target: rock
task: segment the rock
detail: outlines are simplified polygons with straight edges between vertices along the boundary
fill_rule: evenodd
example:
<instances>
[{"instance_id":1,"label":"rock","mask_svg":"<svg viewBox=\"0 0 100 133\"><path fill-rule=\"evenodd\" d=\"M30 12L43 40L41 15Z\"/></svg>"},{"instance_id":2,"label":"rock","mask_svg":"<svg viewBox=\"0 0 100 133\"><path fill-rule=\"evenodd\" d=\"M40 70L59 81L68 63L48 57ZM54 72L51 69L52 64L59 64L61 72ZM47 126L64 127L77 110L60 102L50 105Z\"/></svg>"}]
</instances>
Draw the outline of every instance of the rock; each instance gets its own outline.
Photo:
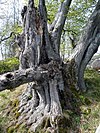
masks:
<instances>
[{"instance_id":1,"label":"rock","mask_svg":"<svg viewBox=\"0 0 100 133\"><path fill-rule=\"evenodd\" d=\"M92 62L91 67L96 70L100 70L100 58L98 59L96 59Z\"/></svg>"},{"instance_id":2,"label":"rock","mask_svg":"<svg viewBox=\"0 0 100 133\"><path fill-rule=\"evenodd\" d=\"M100 124L97 128L95 133L100 133Z\"/></svg>"}]
</instances>

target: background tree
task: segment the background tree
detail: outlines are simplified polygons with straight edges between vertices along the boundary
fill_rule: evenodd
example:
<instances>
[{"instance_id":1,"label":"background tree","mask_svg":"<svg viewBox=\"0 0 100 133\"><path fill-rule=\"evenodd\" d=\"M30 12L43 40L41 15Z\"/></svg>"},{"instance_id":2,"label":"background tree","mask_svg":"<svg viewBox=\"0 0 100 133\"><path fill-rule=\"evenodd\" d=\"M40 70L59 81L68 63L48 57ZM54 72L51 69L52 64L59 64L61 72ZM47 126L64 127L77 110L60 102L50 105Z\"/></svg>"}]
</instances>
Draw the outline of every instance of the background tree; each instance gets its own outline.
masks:
<instances>
[{"instance_id":1,"label":"background tree","mask_svg":"<svg viewBox=\"0 0 100 133\"><path fill-rule=\"evenodd\" d=\"M0 59L5 59L9 57L11 57L15 55L15 52L12 46L13 45L15 36L13 35L16 34L21 33L22 29L21 21L21 17L18 17L21 15L19 15L21 11L21 3L18 2L20 1L12 0L10 1L4 1L1 6L2 7L0 11L0 17L1 15L0 22L0 46L1 50L0 53L2 53L1 56L2 54L2 58ZM8 37L11 33L11 32L15 33L11 35L13 36L9 37L9 38ZM7 38L9 39L5 39L3 38Z\"/></svg>"},{"instance_id":2,"label":"background tree","mask_svg":"<svg viewBox=\"0 0 100 133\"><path fill-rule=\"evenodd\" d=\"M22 114L18 118L17 124L25 123L26 125L30 127L30 131L38 132L40 129L40 125L42 129L43 127L43 132L49 131L50 132L60 132L62 128L66 127L66 129L62 131L67 133L67 118L62 114L68 107L69 101L73 99L73 94L71 93L71 89L76 89L81 88L79 89L86 90L83 77L85 68L87 64L95 52L96 52L99 45L100 39L99 33L100 29L99 20L100 22L100 17L99 13L100 9L100 1L98 1L96 7L89 20L80 42L75 48L73 53L69 60L65 65L62 61L60 57L60 46L61 36L71 1L72 0L65 0L61 2L61 5L50 27L48 29L47 20L47 14L45 2L44 0L39 0L39 8L37 9L34 4L34 0L29 0L27 8L24 6L22 14L23 20L23 27L24 25L23 33L19 36L17 36L18 44L21 49L20 62L20 70L10 73L5 74L0 77L0 91L7 89L12 89L24 83L28 83L26 91L21 95L20 100L18 112Z\"/></svg>"}]
</instances>

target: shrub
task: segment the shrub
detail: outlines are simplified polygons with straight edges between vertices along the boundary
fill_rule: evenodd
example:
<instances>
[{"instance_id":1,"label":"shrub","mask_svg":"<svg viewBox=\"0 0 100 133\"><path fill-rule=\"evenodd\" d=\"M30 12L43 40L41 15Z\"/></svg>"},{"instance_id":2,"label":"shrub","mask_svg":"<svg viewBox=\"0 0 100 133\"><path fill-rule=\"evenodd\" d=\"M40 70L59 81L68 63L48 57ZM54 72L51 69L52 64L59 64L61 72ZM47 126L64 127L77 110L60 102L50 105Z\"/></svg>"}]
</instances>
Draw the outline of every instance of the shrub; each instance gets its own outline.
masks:
<instances>
[{"instance_id":1,"label":"shrub","mask_svg":"<svg viewBox=\"0 0 100 133\"><path fill-rule=\"evenodd\" d=\"M13 57L14 58L8 58L4 60L0 61L0 74L11 71L17 70L19 66L19 60L17 58Z\"/></svg>"}]
</instances>

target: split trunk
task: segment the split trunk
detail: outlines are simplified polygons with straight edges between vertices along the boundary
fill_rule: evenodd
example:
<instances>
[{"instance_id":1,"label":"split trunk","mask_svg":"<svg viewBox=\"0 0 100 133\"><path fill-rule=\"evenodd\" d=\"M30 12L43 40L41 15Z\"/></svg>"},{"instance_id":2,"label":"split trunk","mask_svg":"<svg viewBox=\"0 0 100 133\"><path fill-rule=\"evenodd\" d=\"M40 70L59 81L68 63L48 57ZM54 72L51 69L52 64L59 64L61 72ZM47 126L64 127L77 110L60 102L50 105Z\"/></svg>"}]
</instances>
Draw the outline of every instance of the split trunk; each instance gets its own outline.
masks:
<instances>
[{"instance_id":1,"label":"split trunk","mask_svg":"<svg viewBox=\"0 0 100 133\"><path fill-rule=\"evenodd\" d=\"M20 57L20 66L18 71L10 73L5 74L0 77L0 90L9 89L16 87L24 83L28 83L26 90L20 97L19 110L17 111L21 114L18 118L17 124L25 123L29 127L30 131L37 132L40 127L43 129L43 133L47 131L53 133L60 133L62 129L63 129L63 133L67 133L67 129L68 128L64 129L68 124L68 120L63 114L64 111L73 108L70 103L71 100L73 100L73 95L71 91L73 89L77 89L79 88L85 91L86 87L84 81L84 71L89 61L98 48L100 40L100 25L97 23L100 23L100 2L98 2L95 10L89 20L87 27L83 36L80 42L76 47L69 61L67 61L65 65L60 58L59 49L60 51L60 41L62 30L64 26L66 18L66 13L67 15L71 0L65 0L62 5L58 12L52 25L48 29L47 22L47 17L45 3L43 0L39 0L39 6L38 10L34 5L34 2L31 0L29 0L28 7L24 6L22 13L23 25L23 32L21 35L17 36L18 44L21 50Z\"/></svg>"}]
</instances>

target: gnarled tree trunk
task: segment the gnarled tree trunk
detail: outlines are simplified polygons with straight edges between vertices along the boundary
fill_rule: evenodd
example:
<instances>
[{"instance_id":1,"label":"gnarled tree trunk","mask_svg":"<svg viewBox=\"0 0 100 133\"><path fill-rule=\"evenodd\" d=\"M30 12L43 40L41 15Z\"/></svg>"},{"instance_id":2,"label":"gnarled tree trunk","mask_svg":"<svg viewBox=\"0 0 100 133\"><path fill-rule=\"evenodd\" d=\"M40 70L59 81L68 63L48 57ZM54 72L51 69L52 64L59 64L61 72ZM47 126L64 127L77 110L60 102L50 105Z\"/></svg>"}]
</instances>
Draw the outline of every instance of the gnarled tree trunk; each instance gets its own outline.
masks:
<instances>
[{"instance_id":1,"label":"gnarled tree trunk","mask_svg":"<svg viewBox=\"0 0 100 133\"><path fill-rule=\"evenodd\" d=\"M56 22L53 28L52 26L52 31L48 32L47 21L47 16L46 11L45 2L41 0L39 2L39 9L37 9L34 5L33 1L31 0L28 5L27 10L24 15L24 25L24 31L22 34L23 37L20 44L18 45L23 45L22 54L21 52L20 61L20 69L32 68L35 70L40 71L43 73L47 72L45 77L41 80L33 80L33 82L29 83L27 87L27 89L21 97L20 107L19 112L22 114L20 118L19 116L18 122L19 124L26 121L26 125L30 125L30 131L37 131L37 129L40 125L44 123L43 127L44 131L43 132L47 131L52 132L59 132L59 124L61 119L65 119L62 112L62 108L60 96L61 91L63 96L64 94L64 83L62 65L59 54L60 38L63 26L65 21L65 16L63 21L59 20L61 19L60 17L58 21L59 21L58 26ZM63 12L66 12L61 15L64 15L68 10L69 9L64 6L69 6L71 2L66 0L64 4L63 5ZM63 127L65 123L66 122L63 123Z\"/></svg>"},{"instance_id":2,"label":"gnarled tree trunk","mask_svg":"<svg viewBox=\"0 0 100 133\"><path fill-rule=\"evenodd\" d=\"M67 109L69 101L72 97L70 90L72 88L76 88L85 89L85 86L83 78L85 68L87 64L97 49L99 45L100 35L99 36L100 27L99 23L100 19L99 10L100 12L100 2L97 3L97 6L88 23L86 31L81 42L75 49L74 53L71 57L69 61L65 64L61 61L59 51L61 34L62 32L70 4L71 4L71 0L65 0L62 4L56 16L54 21L48 30L47 23L47 18L45 2L44 0L39 0L39 8L37 9L34 4L34 0L29 0L28 6L23 8L22 14L23 22L23 33L17 37L19 47L21 48L20 61L20 69L14 72L5 74L0 77L0 91L7 89L12 89L24 83L28 83L26 91L20 96L19 110L17 111L22 114L18 118L17 124L25 123L29 127L30 131L36 132L40 126L43 128L43 132L47 131L53 133L53 132L60 133L60 129L67 127L67 120L63 115L63 111ZM63 132L67 133L67 128Z\"/></svg>"}]
</instances>

